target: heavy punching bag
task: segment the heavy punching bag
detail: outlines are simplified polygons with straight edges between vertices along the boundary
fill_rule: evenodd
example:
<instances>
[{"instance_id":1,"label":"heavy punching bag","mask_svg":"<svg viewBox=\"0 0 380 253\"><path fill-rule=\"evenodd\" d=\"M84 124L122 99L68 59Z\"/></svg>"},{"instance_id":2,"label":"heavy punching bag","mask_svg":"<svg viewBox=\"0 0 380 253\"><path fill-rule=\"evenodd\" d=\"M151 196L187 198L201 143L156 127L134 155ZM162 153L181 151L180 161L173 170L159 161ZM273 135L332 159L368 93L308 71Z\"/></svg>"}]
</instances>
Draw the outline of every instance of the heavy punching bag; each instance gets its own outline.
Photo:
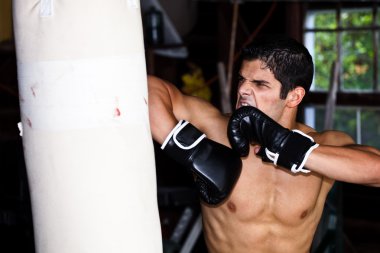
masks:
<instances>
[{"instance_id":1,"label":"heavy punching bag","mask_svg":"<svg viewBox=\"0 0 380 253\"><path fill-rule=\"evenodd\" d=\"M36 252L41 253L115 253L139 252L148 253L163 252L156 191L156 176L153 146L149 125L146 71L140 5L139 0L13 0L13 9L24 150L31 196Z\"/></svg>"}]
</instances>

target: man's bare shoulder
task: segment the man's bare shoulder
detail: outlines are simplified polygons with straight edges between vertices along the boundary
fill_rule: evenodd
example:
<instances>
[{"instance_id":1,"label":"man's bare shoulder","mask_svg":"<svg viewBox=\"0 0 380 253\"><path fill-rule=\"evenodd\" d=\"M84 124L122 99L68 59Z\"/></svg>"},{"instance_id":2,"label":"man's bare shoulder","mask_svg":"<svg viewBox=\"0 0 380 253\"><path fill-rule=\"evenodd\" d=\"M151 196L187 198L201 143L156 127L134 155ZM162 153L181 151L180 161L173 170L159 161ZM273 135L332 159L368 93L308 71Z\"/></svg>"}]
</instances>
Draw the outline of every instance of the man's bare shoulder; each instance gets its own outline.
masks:
<instances>
[{"instance_id":1,"label":"man's bare shoulder","mask_svg":"<svg viewBox=\"0 0 380 253\"><path fill-rule=\"evenodd\" d=\"M172 83L155 76L148 76L149 90L151 92L155 91L156 97L159 97L161 102L164 101L171 109L174 115L177 120L186 120L211 137L213 137L218 140L222 139L223 143L227 141L226 134L227 130L228 117L222 114L219 109L207 100L197 97L185 94ZM164 94L167 96L160 96L160 94Z\"/></svg>"},{"instance_id":2,"label":"man's bare shoulder","mask_svg":"<svg viewBox=\"0 0 380 253\"><path fill-rule=\"evenodd\" d=\"M313 137L316 142L320 144L327 145L338 146L342 146L354 144L354 141L351 136L348 135L348 134L341 131L333 130L328 130L320 132L315 132Z\"/></svg>"},{"instance_id":3,"label":"man's bare shoulder","mask_svg":"<svg viewBox=\"0 0 380 253\"><path fill-rule=\"evenodd\" d=\"M340 146L342 146L354 144L354 141L351 136L344 132L335 130L327 130L319 132L314 129L311 127L304 124L298 124L298 129L311 136L317 143L325 145Z\"/></svg>"}]
</instances>

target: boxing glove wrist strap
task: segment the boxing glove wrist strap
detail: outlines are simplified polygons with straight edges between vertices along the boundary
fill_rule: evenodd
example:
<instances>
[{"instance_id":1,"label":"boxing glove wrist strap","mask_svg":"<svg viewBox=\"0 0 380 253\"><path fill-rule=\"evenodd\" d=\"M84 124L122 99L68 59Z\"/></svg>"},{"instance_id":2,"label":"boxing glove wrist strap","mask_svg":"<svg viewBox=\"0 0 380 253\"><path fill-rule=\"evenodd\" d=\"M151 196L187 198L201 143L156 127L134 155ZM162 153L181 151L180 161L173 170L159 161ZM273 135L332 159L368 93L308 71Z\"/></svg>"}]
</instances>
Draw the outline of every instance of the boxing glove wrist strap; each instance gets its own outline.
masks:
<instances>
[{"instance_id":1,"label":"boxing glove wrist strap","mask_svg":"<svg viewBox=\"0 0 380 253\"><path fill-rule=\"evenodd\" d=\"M271 151L265 148L265 152L268 159L272 161L276 165L281 166L290 169L294 173L302 172L305 173L309 173L310 170L303 168L309 156L313 150L319 146L319 144L315 143L313 138L298 130L292 130L292 133L284 145L280 153L276 153Z\"/></svg>"},{"instance_id":2,"label":"boxing glove wrist strap","mask_svg":"<svg viewBox=\"0 0 380 253\"><path fill-rule=\"evenodd\" d=\"M165 147L172 137L175 144L180 148L184 150L188 150L193 148L197 145L198 145L200 141L206 137L207 136L199 131L198 130L199 136L199 137L192 142L194 143L188 143L187 146L185 146L179 142L177 138L177 134L181 132L181 130L189 124L189 122L188 121L180 120L177 124L172 130L166 138L161 147L162 151L163 149L164 151Z\"/></svg>"}]
</instances>

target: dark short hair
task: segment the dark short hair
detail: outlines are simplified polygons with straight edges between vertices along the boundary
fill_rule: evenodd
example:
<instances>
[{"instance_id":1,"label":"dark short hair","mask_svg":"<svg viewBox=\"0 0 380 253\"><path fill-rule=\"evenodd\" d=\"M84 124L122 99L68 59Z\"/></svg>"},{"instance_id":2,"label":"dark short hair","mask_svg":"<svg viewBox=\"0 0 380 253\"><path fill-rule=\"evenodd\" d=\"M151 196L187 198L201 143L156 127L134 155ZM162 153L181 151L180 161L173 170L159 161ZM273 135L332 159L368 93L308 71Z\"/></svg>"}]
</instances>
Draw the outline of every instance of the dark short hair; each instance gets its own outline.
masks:
<instances>
[{"instance_id":1,"label":"dark short hair","mask_svg":"<svg viewBox=\"0 0 380 253\"><path fill-rule=\"evenodd\" d=\"M272 72L277 80L282 84L280 95L280 99L285 99L289 91L293 90L295 87L300 86L304 88L306 93L308 93L313 79L314 71L314 66L312 58L309 52L304 45L294 39L281 35L267 35L256 39L244 48L242 50L241 59L250 61L258 59L262 61Z\"/></svg>"}]
</instances>

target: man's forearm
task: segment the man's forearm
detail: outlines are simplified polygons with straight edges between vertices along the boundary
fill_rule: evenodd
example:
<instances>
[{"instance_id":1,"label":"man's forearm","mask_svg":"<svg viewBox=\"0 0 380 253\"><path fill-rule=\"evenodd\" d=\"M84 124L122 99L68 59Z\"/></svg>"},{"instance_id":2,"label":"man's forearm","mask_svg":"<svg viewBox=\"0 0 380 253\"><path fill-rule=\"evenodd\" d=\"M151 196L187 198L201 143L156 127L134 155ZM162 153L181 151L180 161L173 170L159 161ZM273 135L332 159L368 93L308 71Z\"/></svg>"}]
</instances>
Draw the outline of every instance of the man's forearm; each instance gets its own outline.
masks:
<instances>
[{"instance_id":1,"label":"man's forearm","mask_svg":"<svg viewBox=\"0 0 380 253\"><path fill-rule=\"evenodd\" d=\"M376 149L368 146L350 145L341 147L321 145L310 155L305 166L312 171L316 172L330 178L340 181L351 183L363 184L380 187L380 152Z\"/></svg>"}]
</instances>

